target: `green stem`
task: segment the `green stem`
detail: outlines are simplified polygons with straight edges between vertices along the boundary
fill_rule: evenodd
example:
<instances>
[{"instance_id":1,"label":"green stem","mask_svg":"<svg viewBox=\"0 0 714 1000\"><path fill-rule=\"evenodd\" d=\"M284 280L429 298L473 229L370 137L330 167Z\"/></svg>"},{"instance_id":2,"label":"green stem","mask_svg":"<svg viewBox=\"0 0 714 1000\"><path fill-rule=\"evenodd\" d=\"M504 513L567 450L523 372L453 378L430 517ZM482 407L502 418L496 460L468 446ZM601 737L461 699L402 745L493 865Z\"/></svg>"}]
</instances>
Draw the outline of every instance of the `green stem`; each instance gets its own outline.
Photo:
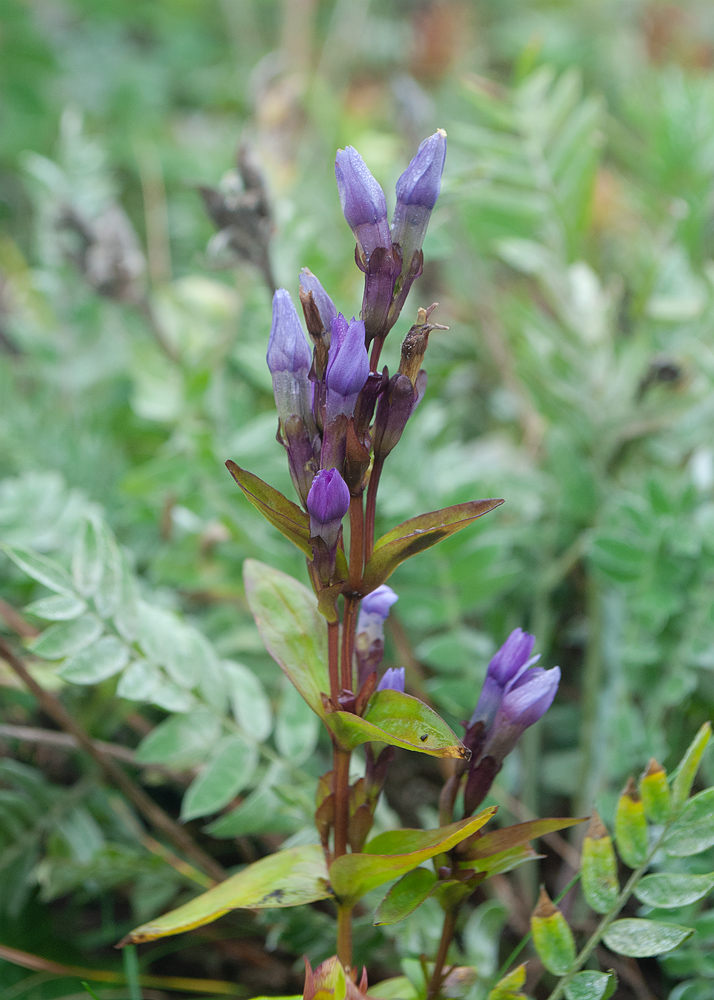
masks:
<instances>
[{"instance_id":1,"label":"green stem","mask_svg":"<svg viewBox=\"0 0 714 1000\"><path fill-rule=\"evenodd\" d=\"M142 1000L143 995L140 983L138 959L135 945L128 945L123 948L122 956L123 960L124 971L130 996L130 1000Z\"/></svg>"},{"instance_id":2,"label":"green stem","mask_svg":"<svg viewBox=\"0 0 714 1000\"><path fill-rule=\"evenodd\" d=\"M600 942L607 929L619 914L642 876L650 866L654 857L668 833L674 820L674 816L665 826L660 835L650 849L644 861L631 875L618 897L612 909L604 915L594 932L580 951L571 967L546 1000L559 1000L563 995L566 988Z\"/></svg>"}]
</instances>

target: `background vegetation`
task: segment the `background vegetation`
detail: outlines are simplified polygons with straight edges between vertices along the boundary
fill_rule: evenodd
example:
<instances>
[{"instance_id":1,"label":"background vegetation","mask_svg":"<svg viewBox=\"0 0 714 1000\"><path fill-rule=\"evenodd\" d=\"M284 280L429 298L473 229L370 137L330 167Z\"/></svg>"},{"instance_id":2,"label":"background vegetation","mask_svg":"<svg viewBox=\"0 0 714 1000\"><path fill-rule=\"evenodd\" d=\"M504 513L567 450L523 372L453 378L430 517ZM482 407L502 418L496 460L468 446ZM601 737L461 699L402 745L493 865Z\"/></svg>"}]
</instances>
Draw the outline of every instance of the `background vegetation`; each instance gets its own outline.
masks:
<instances>
[{"instance_id":1,"label":"background vegetation","mask_svg":"<svg viewBox=\"0 0 714 1000\"><path fill-rule=\"evenodd\" d=\"M4 544L55 560L68 578L32 554L1 562L2 631L26 641L31 672L164 812L158 826L58 729L58 721L0 660L0 993L9 1000L80 997L84 978L102 1000L127 997L114 944L130 927L189 896L211 865L227 871L282 842L310 839L315 777L330 765L315 724L263 650L242 594L241 563L252 555L301 576L300 559L239 495L222 464L231 457L287 493L289 485L264 358L270 321L269 275L247 257L245 216L207 217L199 188L219 188L229 209L241 195L235 152L242 142L266 179L272 214L271 260L276 283L296 292L299 267L313 269L346 313L359 309L360 280L333 180L334 151L353 143L389 192L422 137L443 126L450 136L445 181L424 249L428 264L385 351L390 368L417 306L439 301L437 318L450 332L431 336L428 395L384 470L380 524L475 497L504 496L505 506L397 571L392 582L400 597L388 639L387 661L407 665L407 688L432 701L454 726L471 713L490 654L516 625L534 630L544 662L564 669L558 702L504 768L495 795L504 816L583 814L594 803L608 822L624 781L655 757L672 766L714 707L714 384L714 22L707 2L507 0L125 0L4 0L0 5L0 530ZM318 909L230 915L215 925L144 949L145 997L286 994L300 990L302 953L316 963L332 952L329 914ZM557 893L572 877L570 845L556 839L540 869L491 881L460 935L464 961L488 976L522 933L541 878ZM685 915L698 934L672 957L637 968L620 958L621 997L700 1000L714 989L714 913L700 902ZM395 933L358 921L356 946L373 982L433 951L439 923L426 905ZM441 774L431 759L403 754L395 763L385 806L406 825L434 825ZM176 839L188 833L197 853L191 857ZM714 868L712 853L696 858L701 872ZM85 970L63 976L50 962ZM700 780L714 783L711 755Z\"/></svg>"}]
</instances>

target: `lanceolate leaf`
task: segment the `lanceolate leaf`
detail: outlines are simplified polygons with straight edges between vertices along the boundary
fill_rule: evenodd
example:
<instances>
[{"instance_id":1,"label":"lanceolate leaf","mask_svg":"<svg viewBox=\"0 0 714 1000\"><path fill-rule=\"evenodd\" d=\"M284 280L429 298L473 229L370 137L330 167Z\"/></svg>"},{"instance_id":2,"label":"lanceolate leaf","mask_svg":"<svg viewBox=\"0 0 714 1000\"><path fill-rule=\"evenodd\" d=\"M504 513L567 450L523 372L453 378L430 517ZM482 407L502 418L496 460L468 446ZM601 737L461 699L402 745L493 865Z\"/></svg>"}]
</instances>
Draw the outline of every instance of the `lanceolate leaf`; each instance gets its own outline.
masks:
<instances>
[{"instance_id":1,"label":"lanceolate leaf","mask_svg":"<svg viewBox=\"0 0 714 1000\"><path fill-rule=\"evenodd\" d=\"M210 923L225 913L238 908L264 908L298 906L331 896L322 848L317 845L303 845L275 853L249 866L180 907L133 930L122 943L142 942L175 934Z\"/></svg>"},{"instance_id":2,"label":"lanceolate leaf","mask_svg":"<svg viewBox=\"0 0 714 1000\"><path fill-rule=\"evenodd\" d=\"M356 901L367 892L412 870L438 854L446 852L484 825L496 812L495 807L484 810L475 817L432 831L409 830L392 831L374 838L367 846L366 852L345 855L335 860L330 867L330 880L336 895L343 901ZM395 854L392 849L408 844L409 852Z\"/></svg>"},{"instance_id":3,"label":"lanceolate leaf","mask_svg":"<svg viewBox=\"0 0 714 1000\"><path fill-rule=\"evenodd\" d=\"M461 856L465 859L482 859L521 845L546 834L570 827L585 820L578 818L553 818L531 821L492 831L476 839Z\"/></svg>"},{"instance_id":4,"label":"lanceolate leaf","mask_svg":"<svg viewBox=\"0 0 714 1000\"><path fill-rule=\"evenodd\" d=\"M250 503L263 514L266 519L309 557L312 557L312 548L309 542L310 533L308 515L302 509L279 492L248 471L242 469L229 459L226 466Z\"/></svg>"},{"instance_id":5,"label":"lanceolate leaf","mask_svg":"<svg viewBox=\"0 0 714 1000\"><path fill-rule=\"evenodd\" d=\"M318 611L315 597L310 591L292 577L250 558L244 562L244 577L247 601L267 650L313 710L321 717L326 717L320 693L330 691L327 667L327 626L324 618Z\"/></svg>"},{"instance_id":6,"label":"lanceolate leaf","mask_svg":"<svg viewBox=\"0 0 714 1000\"><path fill-rule=\"evenodd\" d=\"M11 560L26 574L57 593L72 595L76 593L72 580L63 568L56 562L29 549L23 547L4 545L2 549Z\"/></svg>"},{"instance_id":7,"label":"lanceolate leaf","mask_svg":"<svg viewBox=\"0 0 714 1000\"><path fill-rule=\"evenodd\" d=\"M350 749L367 742L380 742L441 757L463 758L469 755L456 735L436 713L421 701L402 692L386 690L375 693L363 717L344 712L331 713L324 718L343 749Z\"/></svg>"},{"instance_id":8,"label":"lanceolate leaf","mask_svg":"<svg viewBox=\"0 0 714 1000\"><path fill-rule=\"evenodd\" d=\"M375 544L373 553L366 566L364 577L364 593L368 593L386 581L400 563L469 525L476 519L505 502L500 499L486 499L457 505L417 516L402 523L380 538Z\"/></svg>"},{"instance_id":9,"label":"lanceolate leaf","mask_svg":"<svg viewBox=\"0 0 714 1000\"><path fill-rule=\"evenodd\" d=\"M536 852L530 845L522 845L502 852L492 854L485 858L463 861L459 861L459 867L463 870L472 870L478 873L483 872L487 878L508 872L527 862L540 859L546 856Z\"/></svg>"},{"instance_id":10,"label":"lanceolate leaf","mask_svg":"<svg viewBox=\"0 0 714 1000\"><path fill-rule=\"evenodd\" d=\"M705 750L711 738L711 725L708 721L702 725L681 761L673 780L672 789L672 802L675 809L679 808L688 798L698 768Z\"/></svg>"},{"instance_id":11,"label":"lanceolate leaf","mask_svg":"<svg viewBox=\"0 0 714 1000\"><path fill-rule=\"evenodd\" d=\"M631 957L650 957L670 951L679 945L694 933L693 929L678 925L637 918L625 918L614 922L605 933L603 940L610 949L620 954Z\"/></svg>"}]
</instances>

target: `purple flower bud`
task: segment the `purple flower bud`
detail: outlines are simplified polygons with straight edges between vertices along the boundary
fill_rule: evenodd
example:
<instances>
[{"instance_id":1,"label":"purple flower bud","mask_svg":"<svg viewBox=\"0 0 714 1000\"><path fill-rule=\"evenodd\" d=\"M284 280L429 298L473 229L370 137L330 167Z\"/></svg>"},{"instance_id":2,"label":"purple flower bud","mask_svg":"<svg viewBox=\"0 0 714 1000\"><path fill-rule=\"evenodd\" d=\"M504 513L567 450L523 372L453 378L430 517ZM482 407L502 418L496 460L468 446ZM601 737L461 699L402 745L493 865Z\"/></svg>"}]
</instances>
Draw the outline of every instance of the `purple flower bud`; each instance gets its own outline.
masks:
<instances>
[{"instance_id":1,"label":"purple flower bud","mask_svg":"<svg viewBox=\"0 0 714 1000\"><path fill-rule=\"evenodd\" d=\"M399 179L396 186L397 201L391 227L392 240L401 246L403 258L403 274L408 271L414 254L422 248L431 213L439 194L446 152L446 133L439 128L436 133L424 140L406 170Z\"/></svg>"},{"instance_id":2,"label":"purple flower bud","mask_svg":"<svg viewBox=\"0 0 714 1000\"><path fill-rule=\"evenodd\" d=\"M368 356L365 344L364 322L354 319L348 324L343 315L339 314L332 320L332 337L325 378L327 390L326 409L328 423L339 414L352 415L357 397L364 386L370 373Z\"/></svg>"},{"instance_id":3,"label":"purple flower bud","mask_svg":"<svg viewBox=\"0 0 714 1000\"><path fill-rule=\"evenodd\" d=\"M507 686L514 681L527 669L535 638L518 627L509 636L505 643L493 656L488 666L485 681L476 707L469 723L469 728L479 722L483 722L486 729L491 726Z\"/></svg>"},{"instance_id":4,"label":"purple flower bud","mask_svg":"<svg viewBox=\"0 0 714 1000\"><path fill-rule=\"evenodd\" d=\"M322 538L329 550L335 550L342 520L350 506L350 494L347 486L338 471L335 468L318 472L313 481L307 497L307 509L310 516L310 531L313 536Z\"/></svg>"},{"instance_id":5,"label":"purple flower bud","mask_svg":"<svg viewBox=\"0 0 714 1000\"><path fill-rule=\"evenodd\" d=\"M383 676L377 688L378 691L387 690L392 690L399 691L403 693L405 689L405 667L399 667L397 668L389 668Z\"/></svg>"},{"instance_id":6,"label":"purple flower bud","mask_svg":"<svg viewBox=\"0 0 714 1000\"><path fill-rule=\"evenodd\" d=\"M398 596L387 584L382 584L363 598L360 607L358 621L358 631L363 627L362 623L372 619L372 617L381 619L382 623L388 617L390 609L398 600Z\"/></svg>"},{"instance_id":7,"label":"purple flower bud","mask_svg":"<svg viewBox=\"0 0 714 1000\"><path fill-rule=\"evenodd\" d=\"M515 681L511 681L501 701L483 750L483 756L490 756L500 765L515 746L522 733L530 726L539 721L551 705L555 697L561 677L560 667L549 670L534 668L521 673Z\"/></svg>"},{"instance_id":8,"label":"purple flower bud","mask_svg":"<svg viewBox=\"0 0 714 1000\"><path fill-rule=\"evenodd\" d=\"M375 458L384 459L391 452L400 439L407 422L420 398L409 378L405 375L397 373L389 382L386 388L379 397L375 420L373 440Z\"/></svg>"},{"instance_id":9,"label":"purple flower bud","mask_svg":"<svg viewBox=\"0 0 714 1000\"><path fill-rule=\"evenodd\" d=\"M353 232L363 254L368 261L374 249L379 246L391 249L391 240L384 192L367 167L359 153L349 145L345 150L339 150L336 155L335 170L341 205L345 218Z\"/></svg>"},{"instance_id":10,"label":"purple flower bud","mask_svg":"<svg viewBox=\"0 0 714 1000\"><path fill-rule=\"evenodd\" d=\"M279 416L285 424L291 416L298 416L312 427L311 403L312 391L308 376L312 360L312 355L290 296L286 289L279 289L274 293L272 322L267 354L267 361L272 377L274 393Z\"/></svg>"},{"instance_id":11,"label":"purple flower bud","mask_svg":"<svg viewBox=\"0 0 714 1000\"><path fill-rule=\"evenodd\" d=\"M383 584L365 597L361 602L356 629L355 648L358 664L359 685L363 684L369 674L376 670L382 660L384 652L384 623L392 606L399 598L388 585Z\"/></svg>"},{"instance_id":12,"label":"purple flower bud","mask_svg":"<svg viewBox=\"0 0 714 1000\"><path fill-rule=\"evenodd\" d=\"M326 334L326 343L329 348L332 321L337 315L337 310L332 300L316 276L308 268L302 268L300 275L300 291L307 293L311 292L324 330Z\"/></svg>"}]
</instances>

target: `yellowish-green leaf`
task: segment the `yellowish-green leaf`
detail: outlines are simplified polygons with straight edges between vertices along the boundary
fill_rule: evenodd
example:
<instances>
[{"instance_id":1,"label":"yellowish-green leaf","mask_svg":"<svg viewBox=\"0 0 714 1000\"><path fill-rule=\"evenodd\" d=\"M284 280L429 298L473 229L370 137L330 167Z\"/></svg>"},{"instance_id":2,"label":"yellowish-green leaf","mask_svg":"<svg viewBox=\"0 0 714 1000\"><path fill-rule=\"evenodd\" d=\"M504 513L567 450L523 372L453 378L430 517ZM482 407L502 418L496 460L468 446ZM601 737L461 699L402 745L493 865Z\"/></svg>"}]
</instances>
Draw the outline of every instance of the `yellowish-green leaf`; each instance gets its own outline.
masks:
<instances>
[{"instance_id":1,"label":"yellowish-green leaf","mask_svg":"<svg viewBox=\"0 0 714 1000\"><path fill-rule=\"evenodd\" d=\"M672 856L683 857L697 854L714 845L714 788L709 788L689 800L663 842L664 850Z\"/></svg>"},{"instance_id":2,"label":"yellowish-green leaf","mask_svg":"<svg viewBox=\"0 0 714 1000\"><path fill-rule=\"evenodd\" d=\"M331 897L323 850L317 845L303 845L275 853L249 866L180 907L133 930L125 939L125 943L137 943L176 934L210 923L229 911L239 908L265 908L297 906Z\"/></svg>"},{"instance_id":3,"label":"yellowish-green leaf","mask_svg":"<svg viewBox=\"0 0 714 1000\"><path fill-rule=\"evenodd\" d=\"M431 871L421 866L406 873L389 891L377 909L374 921L375 925L393 924L402 920L420 906L429 896L437 883L437 876Z\"/></svg>"},{"instance_id":4,"label":"yellowish-green leaf","mask_svg":"<svg viewBox=\"0 0 714 1000\"><path fill-rule=\"evenodd\" d=\"M330 880L336 895L344 901L355 901L373 889L412 870L438 854L446 852L482 827L496 812L495 807L484 810L476 816L436 830L426 831L415 830L391 831L374 838L367 846L364 853L345 855L335 860L330 867ZM406 845L410 849L405 853L389 853L391 847Z\"/></svg>"},{"instance_id":5,"label":"yellowish-green leaf","mask_svg":"<svg viewBox=\"0 0 714 1000\"><path fill-rule=\"evenodd\" d=\"M561 912L551 901L544 888L541 888L540 898L531 918L531 930L535 948L546 969L556 975L561 976L567 972L575 958L575 946L572 932Z\"/></svg>"},{"instance_id":6,"label":"yellowish-green leaf","mask_svg":"<svg viewBox=\"0 0 714 1000\"><path fill-rule=\"evenodd\" d=\"M363 718L343 711L327 715L325 721L342 747L349 750L366 742L382 742L399 747L440 757L461 758L468 757L468 753L456 735L438 714L418 699L399 691L386 690L375 693Z\"/></svg>"},{"instance_id":7,"label":"yellowish-green leaf","mask_svg":"<svg viewBox=\"0 0 714 1000\"><path fill-rule=\"evenodd\" d=\"M487 1000L526 1000L525 995L522 991L525 986L526 978L525 963L518 966L499 981L489 992Z\"/></svg>"},{"instance_id":8,"label":"yellowish-green leaf","mask_svg":"<svg viewBox=\"0 0 714 1000\"><path fill-rule=\"evenodd\" d=\"M675 810L679 809L686 801L690 793L694 779L703 755L711 738L711 724L707 721L700 728L685 754L677 769L672 786L672 805Z\"/></svg>"}]
</instances>

